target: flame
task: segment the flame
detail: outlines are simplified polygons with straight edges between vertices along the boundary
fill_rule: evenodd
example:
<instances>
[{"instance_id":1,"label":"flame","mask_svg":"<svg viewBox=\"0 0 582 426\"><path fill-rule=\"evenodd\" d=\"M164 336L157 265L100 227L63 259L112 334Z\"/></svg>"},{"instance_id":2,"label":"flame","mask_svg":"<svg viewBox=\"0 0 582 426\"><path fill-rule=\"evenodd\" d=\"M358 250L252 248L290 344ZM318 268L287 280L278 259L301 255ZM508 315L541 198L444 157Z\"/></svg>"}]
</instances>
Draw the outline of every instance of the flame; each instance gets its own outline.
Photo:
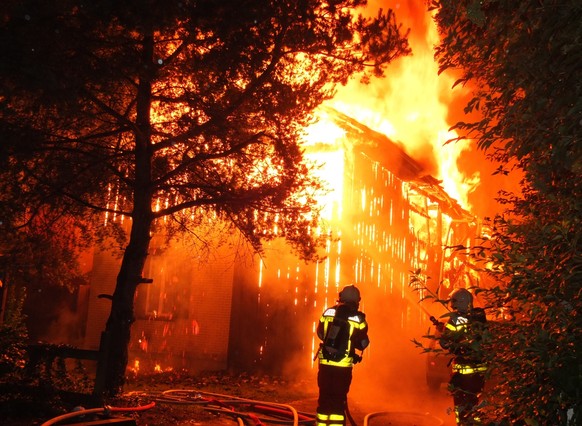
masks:
<instances>
[{"instance_id":1,"label":"flame","mask_svg":"<svg viewBox=\"0 0 582 426\"><path fill-rule=\"evenodd\" d=\"M139 359L135 359L137 360L134 360L133 366L127 368L134 374L137 375L140 369L140 363Z\"/></svg>"},{"instance_id":2,"label":"flame","mask_svg":"<svg viewBox=\"0 0 582 426\"><path fill-rule=\"evenodd\" d=\"M129 372L136 376L141 372L146 374L151 373L160 373L169 372L173 371L173 366L168 366L163 368L161 364L157 363L151 364L153 363L145 361L145 365L143 368L139 359L135 359L133 362L128 364L128 372Z\"/></svg>"},{"instance_id":3,"label":"flame","mask_svg":"<svg viewBox=\"0 0 582 426\"><path fill-rule=\"evenodd\" d=\"M143 332L142 335L138 340L138 345L140 350L144 352L148 352L148 341Z\"/></svg>"},{"instance_id":4,"label":"flame","mask_svg":"<svg viewBox=\"0 0 582 426\"><path fill-rule=\"evenodd\" d=\"M314 152L306 154L306 158L318 166L313 173L326 187L328 192L318 197L318 203L321 207L321 218L330 220L341 218L342 214L342 197L344 173L344 154L343 149L339 149L331 152Z\"/></svg>"},{"instance_id":5,"label":"flame","mask_svg":"<svg viewBox=\"0 0 582 426\"><path fill-rule=\"evenodd\" d=\"M438 66L434 59L433 47L439 40L437 28L432 16L426 9L423 1L418 4L397 2L390 7L395 9L399 20L404 22L403 26L411 28L409 43L413 53L409 56L398 59L388 67L385 79L373 79L369 85L362 85L355 79L339 90L336 96L325 104L353 118L370 128L387 136L393 140L402 143L407 153L426 167L426 174L430 174L441 180L446 193L456 199L463 208L471 210L468 198L469 192L479 183L479 175L467 176L460 172L458 162L462 153L470 148L468 141L445 144L459 135L449 129L453 123L449 123L450 107L456 97L464 95L464 89L458 86L453 89L455 78L452 74L443 73L439 75ZM334 137L334 132L328 132L328 137ZM371 3L369 11L376 10ZM319 124L324 129L326 124Z\"/></svg>"}]
</instances>

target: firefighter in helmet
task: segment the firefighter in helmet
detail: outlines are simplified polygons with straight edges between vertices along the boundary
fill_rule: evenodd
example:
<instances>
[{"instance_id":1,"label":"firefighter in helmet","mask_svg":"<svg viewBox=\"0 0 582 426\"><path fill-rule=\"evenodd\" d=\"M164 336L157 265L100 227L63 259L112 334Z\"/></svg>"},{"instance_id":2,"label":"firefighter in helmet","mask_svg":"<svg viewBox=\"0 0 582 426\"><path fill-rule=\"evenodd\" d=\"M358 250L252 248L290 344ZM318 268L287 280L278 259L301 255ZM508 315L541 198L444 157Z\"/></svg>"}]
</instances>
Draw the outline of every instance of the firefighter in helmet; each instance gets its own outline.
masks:
<instances>
[{"instance_id":1,"label":"firefighter in helmet","mask_svg":"<svg viewBox=\"0 0 582 426\"><path fill-rule=\"evenodd\" d=\"M450 295L449 301L451 310L448 322L441 327L442 333L439 342L442 348L447 349L452 356L452 373L449 385L449 390L453 397L455 416L458 425L472 425L480 423L478 416L473 412L479 401L479 396L484 387L486 367L479 353L479 344L482 332L487 322L484 310L473 306L473 296L466 288L456 288Z\"/></svg>"},{"instance_id":2,"label":"firefighter in helmet","mask_svg":"<svg viewBox=\"0 0 582 426\"><path fill-rule=\"evenodd\" d=\"M369 345L368 326L364 313L359 311L360 291L353 285L347 285L340 291L338 300L336 305L325 310L320 318L317 329L317 335L322 342L316 356L319 363L317 380L319 389L319 394L316 418L316 426L340 426L346 424L345 418L347 398L352 379L352 373L353 365L361 361L361 353ZM360 354L355 352L360 350Z\"/></svg>"}]
</instances>

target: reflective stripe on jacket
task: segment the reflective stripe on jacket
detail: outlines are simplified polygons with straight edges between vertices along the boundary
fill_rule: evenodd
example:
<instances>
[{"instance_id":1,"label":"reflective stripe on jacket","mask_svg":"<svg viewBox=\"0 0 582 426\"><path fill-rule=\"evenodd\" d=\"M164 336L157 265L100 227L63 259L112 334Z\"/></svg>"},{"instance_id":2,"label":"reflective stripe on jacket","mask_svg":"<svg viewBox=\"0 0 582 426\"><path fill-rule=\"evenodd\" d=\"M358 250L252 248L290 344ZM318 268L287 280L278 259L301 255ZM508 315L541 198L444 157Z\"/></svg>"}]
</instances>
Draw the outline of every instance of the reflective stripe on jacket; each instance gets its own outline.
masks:
<instances>
[{"instance_id":1,"label":"reflective stripe on jacket","mask_svg":"<svg viewBox=\"0 0 582 426\"><path fill-rule=\"evenodd\" d=\"M452 367L452 371L457 373L464 374L472 374L477 373L484 372L488 369L487 368L484 364L475 365L471 365L453 364Z\"/></svg>"},{"instance_id":2,"label":"reflective stripe on jacket","mask_svg":"<svg viewBox=\"0 0 582 426\"><path fill-rule=\"evenodd\" d=\"M459 349L459 346L464 339L468 330L469 323L486 323L486 319L484 315L476 321L472 316L458 313L454 313L445 326L445 330L440 340L442 347L451 351L454 356L452 367L452 372L462 374L472 374L485 372L487 368L485 364L474 359L472 353L466 353Z\"/></svg>"},{"instance_id":3,"label":"reflective stripe on jacket","mask_svg":"<svg viewBox=\"0 0 582 426\"><path fill-rule=\"evenodd\" d=\"M352 367L354 364L354 359L355 349L362 350L366 348L369 344L369 340L367 335L368 327L365 316L362 312L356 311L352 315L348 316L347 320L350 327L349 332L348 350L347 351L348 355L339 361L331 361L324 358L321 349L318 353L318 359L321 364L330 365L341 367ZM329 325L333 322L336 312L336 307L332 307L327 309L322 315L319 321L317 332L319 338L323 340L326 335Z\"/></svg>"}]
</instances>

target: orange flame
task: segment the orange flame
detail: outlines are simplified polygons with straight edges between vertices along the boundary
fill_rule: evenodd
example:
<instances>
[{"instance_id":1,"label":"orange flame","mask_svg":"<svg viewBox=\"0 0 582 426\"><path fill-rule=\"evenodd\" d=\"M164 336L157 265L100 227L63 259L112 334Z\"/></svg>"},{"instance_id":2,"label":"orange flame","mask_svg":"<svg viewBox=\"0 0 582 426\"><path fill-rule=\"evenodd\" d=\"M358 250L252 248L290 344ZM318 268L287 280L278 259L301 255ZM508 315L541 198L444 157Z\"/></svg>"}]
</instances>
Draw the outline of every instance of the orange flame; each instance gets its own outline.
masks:
<instances>
[{"instance_id":1,"label":"orange flame","mask_svg":"<svg viewBox=\"0 0 582 426\"><path fill-rule=\"evenodd\" d=\"M457 200L464 209L471 210L467 195L479 183L479 175L467 176L460 172L457 162L464 151L470 149L468 141L444 144L459 135L449 130L452 123L448 122L451 105L456 97L464 94L460 85L453 90L454 76L444 73L438 75L438 65L434 59L433 46L439 41L439 35L431 14L426 11L424 3L414 4L397 2L394 8L400 21L404 21L404 26L411 27L409 42L413 53L409 56L400 58L390 65L385 79L373 79L369 85L363 85L354 80L339 90L336 96L326 104L376 131L384 134L394 141L402 143L407 153L425 167L426 174L431 174L442 181L442 186L449 195ZM316 127L308 130L308 140L319 129L323 129L329 139L342 137L333 130L324 118ZM375 10L370 3L370 10Z\"/></svg>"}]
</instances>

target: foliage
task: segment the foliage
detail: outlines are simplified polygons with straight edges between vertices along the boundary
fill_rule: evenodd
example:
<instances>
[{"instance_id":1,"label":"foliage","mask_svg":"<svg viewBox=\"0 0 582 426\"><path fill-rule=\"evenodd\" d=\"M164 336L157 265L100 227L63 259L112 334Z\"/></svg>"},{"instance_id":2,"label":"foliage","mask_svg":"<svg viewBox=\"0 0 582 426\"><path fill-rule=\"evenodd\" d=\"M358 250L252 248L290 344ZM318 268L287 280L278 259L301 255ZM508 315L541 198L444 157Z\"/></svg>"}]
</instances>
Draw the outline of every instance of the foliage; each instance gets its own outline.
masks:
<instances>
[{"instance_id":1,"label":"foliage","mask_svg":"<svg viewBox=\"0 0 582 426\"><path fill-rule=\"evenodd\" d=\"M498 217L491 256L495 273L503 283L491 288L487 295L491 309L498 311L506 310L508 321L499 324L489 348L489 363L494 366L493 373L498 384L492 394L497 396L491 399L494 417L543 425L545 419L551 419L558 424L573 424L580 414L578 404L580 397L579 383L582 373L578 355L580 351L580 319L578 315L580 308L580 267L582 260L578 241L578 233L560 223L548 222L549 214L542 215L538 209L545 203L537 199L537 214L524 218L518 222ZM515 201L516 205L532 201L532 194L528 193L523 201ZM516 210L523 214L524 206ZM508 400L513 402L507 407Z\"/></svg>"},{"instance_id":2,"label":"foliage","mask_svg":"<svg viewBox=\"0 0 582 426\"><path fill-rule=\"evenodd\" d=\"M381 11L372 19L357 14L357 8L366 5L365 0L313 1L213 0L171 2L154 0L105 1L39 0L5 0L1 5L0 45L4 58L0 65L0 134L3 140L0 172L5 191L13 197L27 221L45 206L85 220L98 213L103 224L126 220L129 240L124 250L107 327L111 343L108 347L108 392L119 392L125 371L135 291L140 282L152 234L188 231L204 242L207 226L230 224L228 236L239 235L259 254L264 241L283 237L302 259L315 260L323 237L313 232L319 224L316 198L322 188L304 157L300 143L303 129L313 121L313 110L334 94L335 87L358 75L365 82L371 75L382 76L389 61L410 51L391 10Z\"/></svg>"},{"instance_id":3,"label":"foliage","mask_svg":"<svg viewBox=\"0 0 582 426\"><path fill-rule=\"evenodd\" d=\"M98 233L91 229L90 223L76 218L70 215L66 216L56 210L51 211L37 212L25 225L17 216L3 215L2 238L0 249L2 270L12 285L21 286L32 286L39 287L43 285L64 286L71 290L77 284L85 281L80 262L83 252L89 250L93 237L98 238ZM3 201L10 202L10 198L6 197Z\"/></svg>"},{"instance_id":4,"label":"foliage","mask_svg":"<svg viewBox=\"0 0 582 426\"><path fill-rule=\"evenodd\" d=\"M560 1L443 0L431 2L442 38L436 52L441 70L455 69L461 73L458 83L471 87L473 95L465 110L473 119L455 125L462 137L474 139L479 147L502 164L514 164L522 171L521 194L499 194L508 210L494 220L492 237L477 256L497 283L486 293L490 312L511 312L492 328L488 349L492 388L483 407L484 415L490 419L511 424L577 424L582 419L579 384L582 378L580 359L580 284L582 280L581 234L582 230L582 146L580 139L582 128L582 71L579 66L582 60L582 6L578 2Z\"/></svg>"},{"instance_id":5,"label":"foliage","mask_svg":"<svg viewBox=\"0 0 582 426\"><path fill-rule=\"evenodd\" d=\"M25 318L22 312L22 308L25 297L25 289L19 289L21 290L8 292L6 307L3 320L0 324L0 377L2 377L19 372L24 368L26 357L27 331L25 324ZM8 291L7 287L4 291Z\"/></svg>"},{"instance_id":6,"label":"foliage","mask_svg":"<svg viewBox=\"0 0 582 426\"><path fill-rule=\"evenodd\" d=\"M154 220L170 215L171 221L156 221L154 226L170 225L191 230L215 217L233 224L258 251L261 240L283 236L306 257L314 256L314 243L309 230L314 224L316 181L312 179L297 142L302 128L311 120L311 110L333 94L333 87L357 72L382 74L386 62L407 49L390 12L373 20L353 19L351 11L363 1L324 3L234 1L228 2L182 2L169 8L166 2L105 3L31 0L27 2L5 2L4 46L3 84L3 134L12 172L16 171L21 196L44 202L55 199L72 209L83 207L135 218L143 214Z\"/></svg>"},{"instance_id":7,"label":"foliage","mask_svg":"<svg viewBox=\"0 0 582 426\"><path fill-rule=\"evenodd\" d=\"M428 281L433 278L426 276L420 268L410 272L409 285L412 291L418 294L419 303L422 307L425 300L442 306L446 313L437 318L431 315L429 319L443 323L447 322L450 315L450 310L447 301L438 297L438 292L431 291ZM429 342L423 341L413 338L412 343L423 353L433 353L440 356L449 353L437 344L440 332L437 329L436 324L432 323L434 327L429 328L426 334L421 337ZM425 314L429 315L428 309Z\"/></svg>"}]
</instances>

